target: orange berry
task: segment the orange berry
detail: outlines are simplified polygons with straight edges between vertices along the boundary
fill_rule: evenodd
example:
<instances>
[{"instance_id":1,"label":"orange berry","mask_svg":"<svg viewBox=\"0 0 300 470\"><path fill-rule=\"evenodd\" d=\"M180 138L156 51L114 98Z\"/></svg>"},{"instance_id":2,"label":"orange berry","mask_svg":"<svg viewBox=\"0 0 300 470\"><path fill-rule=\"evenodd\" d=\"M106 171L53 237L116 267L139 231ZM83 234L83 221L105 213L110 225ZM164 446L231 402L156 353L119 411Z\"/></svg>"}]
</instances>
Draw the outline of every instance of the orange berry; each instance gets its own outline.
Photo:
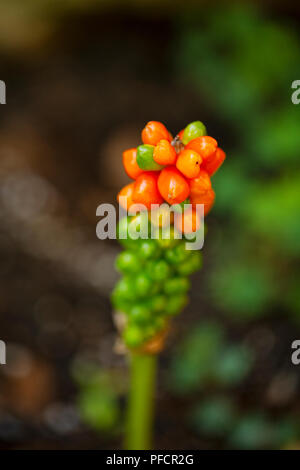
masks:
<instances>
[{"instance_id":1,"label":"orange berry","mask_svg":"<svg viewBox=\"0 0 300 470\"><path fill-rule=\"evenodd\" d=\"M184 129L183 129L177 134L180 140L182 141L183 136L184 132Z\"/></svg>"},{"instance_id":2,"label":"orange berry","mask_svg":"<svg viewBox=\"0 0 300 470\"><path fill-rule=\"evenodd\" d=\"M192 178L197 177L200 171L200 165L202 161L202 159L200 155L196 152L192 150L187 149L189 150L184 149L179 155L176 164L177 169L185 176L188 178Z\"/></svg>"},{"instance_id":3,"label":"orange berry","mask_svg":"<svg viewBox=\"0 0 300 470\"><path fill-rule=\"evenodd\" d=\"M148 208L146 209L151 209L151 204L160 204L164 201L160 194L158 189L157 182L158 176L157 172L145 172L138 176L134 184L133 193L132 198L135 203L143 204Z\"/></svg>"},{"instance_id":4,"label":"orange berry","mask_svg":"<svg viewBox=\"0 0 300 470\"><path fill-rule=\"evenodd\" d=\"M209 176L208 173L201 168L199 174L196 178L194 178L189 181L190 185L190 195L192 196L196 196L204 194L207 190L211 189L211 181Z\"/></svg>"},{"instance_id":5,"label":"orange berry","mask_svg":"<svg viewBox=\"0 0 300 470\"><path fill-rule=\"evenodd\" d=\"M208 189L205 193L193 196L191 194L190 199L190 201L193 205L198 204L204 204L204 215L207 215L208 213L211 209L214 203L215 199L215 193L212 189Z\"/></svg>"},{"instance_id":6,"label":"orange berry","mask_svg":"<svg viewBox=\"0 0 300 470\"><path fill-rule=\"evenodd\" d=\"M118 194L117 199L119 203L123 208L123 209L128 210L134 203L133 199L132 198L134 187L134 182L133 182L129 184L125 186L124 186ZM120 199L121 196L125 198L127 199L125 201Z\"/></svg>"},{"instance_id":7,"label":"orange berry","mask_svg":"<svg viewBox=\"0 0 300 470\"><path fill-rule=\"evenodd\" d=\"M145 127L142 132L142 140L144 144L157 145L160 140L164 139L168 141L171 141L171 137L168 131L165 126L161 123L156 121L149 121Z\"/></svg>"},{"instance_id":8,"label":"orange berry","mask_svg":"<svg viewBox=\"0 0 300 470\"><path fill-rule=\"evenodd\" d=\"M189 195L190 189L188 183L183 176L177 169L175 166L170 166L163 169L160 173L158 180L158 188L160 193L165 200L170 204L179 204L185 200Z\"/></svg>"},{"instance_id":9,"label":"orange berry","mask_svg":"<svg viewBox=\"0 0 300 470\"><path fill-rule=\"evenodd\" d=\"M188 234L189 233L195 232L200 229L201 220L199 215L195 209L191 209L187 210L184 210L181 215L180 213L175 215L174 220L174 225L176 229L182 233Z\"/></svg>"},{"instance_id":10,"label":"orange berry","mask_svg":"<svg viewBox=\"0 0 300 470\"><path fill-rule=\"evenodd\" d=\"M137 161L137 150L136 148L132 148L123 152L123 165L128 176L133 179L135 179L144 171L138 166Z\"/></svg>"},{"instance_id":11,"label":"orange berry","mask_svg":"<svg viewBox=\"0 0 300 470\"><path fill-rule=\"evenodd\" d=\"M226 156L225 152L220 148L218 148L213 156L203 163L203 169L207 171L208 174L212 176L215 173L225 160Z\"/></svg>"},{"instance_id":12,"label":"orange berry","mask_svg":"<svg viewBox=\"0 0 300 470\"><path fill-rule=\"evenodd\" d=\"M175 163L176 161L177 155L175 150L168 140L163 139L158 142L158 143L154 149L153 158L155 162L161 165L171 165Z\"/></svg>"},{"instance_id":13,"label":"orange berry","mask_svg":"<svg viewBox=\"0 0 300 470\"><path fill-rule=\"evenodd\" d=\"M200 154L204 161L205 160L209 159L216 151L217 147L217 141L213 138L209 136L202 136L196 138L192 140L187 144L185 148L193 150Z\"/></svg>"}]
</instances>

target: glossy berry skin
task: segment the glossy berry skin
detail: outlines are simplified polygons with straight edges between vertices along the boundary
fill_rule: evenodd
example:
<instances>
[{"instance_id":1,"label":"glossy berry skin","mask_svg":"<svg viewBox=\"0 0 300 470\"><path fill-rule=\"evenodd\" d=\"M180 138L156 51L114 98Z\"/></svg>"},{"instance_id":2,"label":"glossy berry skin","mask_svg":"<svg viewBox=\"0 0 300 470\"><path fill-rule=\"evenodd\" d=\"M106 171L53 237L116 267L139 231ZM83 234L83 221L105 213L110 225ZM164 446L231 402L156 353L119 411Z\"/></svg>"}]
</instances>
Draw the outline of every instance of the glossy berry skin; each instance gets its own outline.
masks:
<instances>
[{"instance_id":1,"label":"glossy berry skin","mask_svg":"<svg viewBox=\"0 0 300 470\"><path fill-rule=\"evenodd\" d=\"M187 144L185 148L193 150L197 152L201 156L203 160L207 160L208 159L216 152L217 148L217 141L213 138L209 136L202 136L196 138L192 140Z\"/></svg>"},{"instance_id":2,"label":"glossy berry skin","mask_svg":"<svg viewBox=\"0 0 300 470\"><path fill-rule=\"evenodd\" d=\"M120 192L118 194L117 199L119 203L125 210L129 210L132 205L136 203L133 200L134 182L129 184L122 188ZM125 200L121 199L121 197L126 198Z\"/></svg>"},{"instance_id":3,"label":"glossy berry skin","mask_svg":"<svg viewBox=\"0 0 300 470\"><path fill-rule=\"evenodd\" d=\"M128 176L132 179L136 179L143 171L139 166L137 162L137 150L136 148L132 148L123 152L123 165Z\"/></svg>"},{"instance_id":4,"label":"glossy berry skin","mask_svg":"<svg viewBox=\"0 0 300 470\"><path fill-rule=\"evenodd\" d=\"M168 140L163 139L158 142L158 143L154 149L153 158L155 162L161 165L171 165L175 164L177 157L176 151L175 150Z\"/></svg>"},{"instance_id":5,"label":"glossy berry skin","mask_svg":"<svg viewBox=\"0 0 300 470\"><path fill-rule=\"evenodd\" d=\"M197 177L200 171L200 167L202 160L201 156L193 150L185 149L180 153L176 162L176 167L184 176L188 178L192 178Z\"/></svg>"},{"instance_id":6,"label":"glossy berry skin","mask_svg":"<svg viewBox=\"0 0 300 470\"><path fill-rule=\"evenodd\" d=\"M204 193L199 195L193 196L190 197L190 200L193 205L200 204L204 204L204 215L207 215L211 209L214 203L215 199L215 193L213 189L209 189Z\"/></svg>"},{"instance_id":7,"label":"glossy berry skin","mask_svg":"<svg viewBox=\"0 0 300 470\"><path fill-rule=\"evenodd\" d=\"M138 256L134 253L132 251L126 250L119 254L116 260L116 268L121 272L125 274L138 273L141 269L141 263Z\"/></svg>"},{"instance_id":8,"label":"glossy berry skin","mask_svg":"<svg viewBox=\"0 0 300 470\"><path fill-rule=\"evenodd\" d=\"M152 145L146 144L145 145L141 145L137 147L137 163L139 167L143 170L150 171L158 171L160 170L164 167L155 162L153 158L154 148L156 148Z\"/></svg>"},{"instance_id":9,"label":"glossy berry skin","mask_svg":"<svg viewBox=\"0 0 300 470\"><path fill-rule=\"evenodd\" d=\"M206 161L204 162L203 169L207 171L208 174L212 176L219 168L225 160L226 156L225 152L220 148L218 148L213 156Z\"/></svg>"},{"instance_id":10,"label":"glossy berry skin","mask_svg":"<svg viewBox=\"0 0 300 470\"><path fill-rule=\"evenodd\" d=\"M189 181L190 187L190 195L194 197L198 196L203 194L212 187L210 177L206 171L204 171L201 167L199 174L196 178L194 178Z\"/></svg>"},{"instance_id":11,"label":"glossy berry skin","mask_svg":"<svg viewBox=\"0 0 300 470\"><path fill-rule=\"evenodd\" d=\"M145 127L142 132L142 140L144 144L157 145L160 140L164 139L168 141L172 141L172 137L166 128L162 123L155 121L149 121Z\"/></svg>"},{"instance_id":12,"label":"glossy berry skin","mask_svg":"<svg viewBox=\"0 0 300 470\"><path fill-rule=\"evenodd\" d=\"M140 203L144 205L149 209L151 209L151 204L160 204L164 201L158 189L157 181L159 176L154 172L144 172L137 178L134 184L132 198L135 203Z\"/></svg>"},{"instance_id":13,"label":"glossy berry skin","mask_svg":"<svg viewBox=\"0 0 300 470\"><path fill-rule=\"evenodd\" d=\"M158 180L158 185L159 191L162 197L170 204L179 204L185 200L189 195L190 191L189 184L183 176L175 166L170 166L163 169L160 173Z\"/></svg>"},{"instance_id":14,"label":"glossy berry skin","mask_svg":"<svg viewBox=\"0 0 300 470\"><path fill-rule=\"evenodd\" d=\"M192 140L198 137L206 135L207 133L205 125L200 121L195 121L191 123L184 129L184 131L183 136L181 140L182 140L183 144L186 145Z\"/></svg>"}]
</instances>

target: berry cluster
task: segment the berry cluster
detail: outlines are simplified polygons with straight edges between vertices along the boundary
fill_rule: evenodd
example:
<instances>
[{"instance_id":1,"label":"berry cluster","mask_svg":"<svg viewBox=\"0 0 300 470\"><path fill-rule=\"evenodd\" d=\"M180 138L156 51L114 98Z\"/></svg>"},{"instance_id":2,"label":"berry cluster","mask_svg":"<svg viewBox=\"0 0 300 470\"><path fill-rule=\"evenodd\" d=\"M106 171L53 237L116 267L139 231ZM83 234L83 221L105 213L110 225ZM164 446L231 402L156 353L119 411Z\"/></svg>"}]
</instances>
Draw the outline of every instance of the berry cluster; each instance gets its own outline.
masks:
<instances>
[{"instance_id":1,"label":"berry cluster","mask_svg":"<svg viewBox=\"0 0 300 470\"><path fill-rule=\"evenodd\" d=\"M118 224L119 241L124 245L125 249L116 259L116 268L124 275L113 290L112 299L114 307L126 315L126 325L123 331L123 338L126 345L131 348L139 348L152 341L167 328L169 318L179 313L187 303L187 292L190 286L189 276L201 267L201 252L186 249L186 240L176 236L178 232L185 234L198 231L201 222L195 208L195 204L204 204L204 215L212 208L215 197L210 178L225 160L225 153L219 148L216 140L206 135L206 127L199 121L193 122L178 134L174 139L162 123L150 121L142 131L143 145L128 150L123 153L123 163L128 176L134 180L120 191L117 199L127 211L134 204L142 204L149 210L152 204L161 204L165 202L172 206L181 208L188 204L190 209L182 211L182 218L175 218L174 225L169 230L167 239L163 233L163 223L161 218L156 223L157 236L151 239L132 239L130 225L140 226L146 216L148 225L154 224L152 218L148 218L148 214L142 211L134 217L125 216Z\"/></svg>"}]
</instances>

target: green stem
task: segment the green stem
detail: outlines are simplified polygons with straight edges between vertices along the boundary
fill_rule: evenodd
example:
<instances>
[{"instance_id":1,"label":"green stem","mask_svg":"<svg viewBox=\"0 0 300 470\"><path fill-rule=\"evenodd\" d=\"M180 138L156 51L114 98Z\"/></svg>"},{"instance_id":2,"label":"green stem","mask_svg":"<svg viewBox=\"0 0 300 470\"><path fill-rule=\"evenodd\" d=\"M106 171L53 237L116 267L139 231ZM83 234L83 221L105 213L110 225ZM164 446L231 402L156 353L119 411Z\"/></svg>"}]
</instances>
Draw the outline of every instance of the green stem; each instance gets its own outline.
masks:
<instances>
[{"instance_id":1,"label":"green stem","mask_svg":"<svg viewBox=\"0 0 300 470\"><path fill-rule=\"evenodd\" d=\"M125 448L129 450L147 450L151 448L153 418L154 406L154 398L156 371L157 355L133 353L131 353L131 371L130 390L128 404L127 426L125 440Z\"/></svg>"}]
</instances>

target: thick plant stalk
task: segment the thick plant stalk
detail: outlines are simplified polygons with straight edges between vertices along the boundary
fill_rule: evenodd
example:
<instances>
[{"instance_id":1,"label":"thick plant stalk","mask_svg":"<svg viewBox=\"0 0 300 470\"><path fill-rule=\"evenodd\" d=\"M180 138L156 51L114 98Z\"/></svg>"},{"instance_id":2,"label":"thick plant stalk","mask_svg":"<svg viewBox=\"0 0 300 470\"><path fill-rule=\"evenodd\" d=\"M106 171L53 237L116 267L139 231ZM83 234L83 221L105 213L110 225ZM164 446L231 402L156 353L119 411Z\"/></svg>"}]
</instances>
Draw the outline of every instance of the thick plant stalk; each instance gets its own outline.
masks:
<instances>
[{"instance_id":1,"label":"thick plant stalk","mask_svg":"<svg viewBox=\"0 0 300 470\"><path fill-rule=\"evenodd\" d=\"M152 430L153 426L155 387L157 363L157 355L153 354L131 353L130 360L131 375L127 414L127 427L125 437L125 449L132 450L147 450L151 449L152 443Z\"/></svg>"}]
</instances>

